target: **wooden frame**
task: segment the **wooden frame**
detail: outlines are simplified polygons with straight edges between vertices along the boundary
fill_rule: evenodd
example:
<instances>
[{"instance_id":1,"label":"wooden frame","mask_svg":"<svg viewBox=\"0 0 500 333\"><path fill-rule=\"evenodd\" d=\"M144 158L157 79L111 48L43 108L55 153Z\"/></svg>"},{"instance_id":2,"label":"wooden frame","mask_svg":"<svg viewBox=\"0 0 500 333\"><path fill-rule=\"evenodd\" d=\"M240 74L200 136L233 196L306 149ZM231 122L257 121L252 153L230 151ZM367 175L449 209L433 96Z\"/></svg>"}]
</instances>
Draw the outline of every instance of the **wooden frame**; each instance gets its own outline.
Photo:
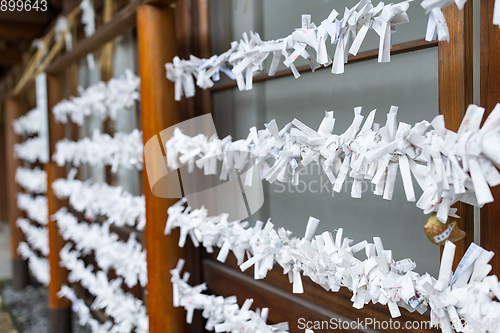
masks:
<instances>
[{"instance_id":1,"label":"wooden frame","mask_svg":"<svg viewBox=\"0 0 500 333\"><path fill-rule=\"evenodd\" d=\"M203 326L199 314L193 325L186 325L184 310L173 307L169 272L181 256L191 260L188 270L192 273L191 283L207 282L210 292L222 296L237 295L239 300L254 298L257 306L271 308L269 320L273 323L288 320L294 333L297 329L297 322L289 321L299 314L311 320L325 320L338 316L346 320L361 318L374 318L380 321L391 319L387 308L379 305L368 305L362 310L353 310L350 295L345 289L333 295L310 281L304 281L305 294L293 296L287 277L274 269L263 282L254 280L251 272L241 273L232 256L226 265L218 263L213 256L205 253L188 244L185 250L177 248L177 236L163 236L167 207L177 201L158 198L151 193L146 173L144 173L144 188L146 199L147 228L144 237L148 255L148 303L151 332L189 331L200 332ZM93 36L81 40L72 51L61 56L47 67L48 76L49 109L62 98L61 74L66 71L69 76L74 75L74 63L88 53L96 50L135 25L138 29L139 57L141 79L142 121L144 143L162 130L183 120L212 111L211 93L236 88L235 82L221 83L210 90L198 91L196 97L177 103L173 97L173 85L164 78L163 65L179 53L184 59L191 53L205 57L210 57L208 0L183 0L177 3L175 9L169 5L176 1L164 1L157 4L144 0L135 0L118 12L112 20L98 28ZM472 2L468 2L462 12L453 5L444 10L450 32L451 42L427 42L420 40L395 45L390 53L399 54L439 46L439 112L445 116L447 126L456 131L467 108L472 101ZM482 0L481 18L481 103L489 113L500 98L500 80L497 75L500 65L499 30L491 24L493 10L491 1ZM58 266L58 253L63 244L54 222L49 222L51 256L51 286L49 290L49 302L53 324L51 332L68 332L69 304L55 296L64 280L66 272ZM487 205L481 212L482 223L481 246L500 253L495 237L499 231L495 221L500 211L498 203ZM467 237L457 245L457 259L462 255L473 239L473 212L470 206L459 204L460 227L467 232ZM7 112L6 125L19 116L19 101L10 98L5 104ZM51 150L63 131L51 118L49 126ZM46 166L49 182L66 174L51 161ZM8 162L9 198L15 198L17 184L13 183L14 162ZM349 64L377 57L377 50L370 50L349 58ZM23 274L28 274L22 259L15 271L18 288L24 285ZM290 70L277 72L275 76L260 75L254 78L255 83L291 75ZM49 216L62 205L49 190ZM14 226L12 233L14 255L21 235ZM423 319L418 316L402 310L401 321ZM17 219L19 215L15 201L9 203L9 213ZM7 134L8 154L13 155L11 150L16 139ZM500 274L500 255L493 262L494 274ZM298 67L300 72L310 71L309 66ZM493 191L496 198L500 198L497 187ZM425 330L408 330L416 333ZM15 255L13 261L20 262Z\"/></svg>"},{"instance_id":2,"label":"wooden frame","mask_svg":"<svg viewBox=\"0 0 500 333\"><path fill-rule=\"evenodd\" d=\"M500 47L498 43L500 39L500 27L492 25L494 1L484 0L480 1L481 11L480 30L481 36L480 65L481 70L480 99L481 106L486 109L486 114L489 114L500 100L500 78L498 75L500 72ZM500 233L500 226L498 221L500 220L500 187L496 186L492 191L495 201L484 206L481 210L481 233L480 238L481 246L496 253L490 263L493 268L491 274L500 275L500 244L497 238Z\"/></svg>"}]
</instances>

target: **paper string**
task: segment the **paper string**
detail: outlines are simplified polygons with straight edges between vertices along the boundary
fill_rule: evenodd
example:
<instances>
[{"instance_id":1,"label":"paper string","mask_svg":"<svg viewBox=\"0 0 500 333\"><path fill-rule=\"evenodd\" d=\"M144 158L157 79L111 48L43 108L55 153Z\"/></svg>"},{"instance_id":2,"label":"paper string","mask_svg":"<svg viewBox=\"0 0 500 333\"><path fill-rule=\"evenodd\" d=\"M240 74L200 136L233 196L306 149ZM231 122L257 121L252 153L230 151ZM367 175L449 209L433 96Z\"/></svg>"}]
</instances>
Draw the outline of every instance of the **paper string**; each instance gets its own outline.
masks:
<instances>
[{"instance_id":1,"label":"paper string","mask_svg":"<svg viewBox=\"0 0 500 333\"><path fill-rule=\"evenodd\" d=\"M97 131L94 132L91 138L86 137L75 142L66 139L56 142L56 150L52 158L60 167L69 162L76 166L85 163L94 166L98 166L111 165L111 171L116 173L119 167L130 169L134 168L138 170L142 170L143 162L143 150L142 133L135 128L131 133L127 134L123 133L115 133L113 138L107 133L102 134Z\"/></svg>"},{"instance_id":2,"label":"paper string","mask_svg":"<svg viewBox=\"0 0 500 333\"><path fill-rule=\"evenodd\" d=\"M56 196L60 199L68 198L71 206L76 210L85 214L86 219L92 220L99 215L107 217L106 223L115 225L120 227L125 226L136 227L139 231L143 231L146 223L145 210L145 196L133 196L119 187L110 186L104 183L90 183L72 179L71 174L68 179L58 179L52 183L52 187Z\"/></svg>"},{"instance_id":3,"label":"paper string","mask_svg":"<svg viewBox=\"0 0 500 333\"><path fill-rule=\"evenodd\" d=\"M215 246L221 248L216 259L224 263L230 250L233 253L242 272L254 265L254 279L263 279L276 263L280 265L292 284L294 293L303 293L302 274L327 290L338 292L341 286L346 287L354 294L351 299L354 308L360 309L370 302L387 305L393 318L401 316L399 307L423 314L429 306L431 310L431 324L444 327L459 315L466 322L484 323L481 327L475 326L477 332L486 332L485 324L500 320L500 303L494 299L500 297L500 287L497 276L487 276L492 267L488 263L494 254L481 248L480 255L469 260L469 268L456 279L450 288L452 277L451 270L455 249L454 243L446 242L444 249L439 276L437 280L427 273L422 276L412 270L417 266L409 259L395 261L391 250L385 250L380 237L373 237L373 244L365 240L354 245L347 237L343 238L343 228L338 228L335 237L329 232L314 236L318 220L311 217L306 228L306 236L302 238L291 237L291 232L279 227L277 232L269 219L265 224L259 220L254 227L249 227L248 222L228 221L226 214L208 218L206 208L192 210L183 206L185 199L168 208L168 219L165 233L169 234L175 228L181 228L179 246L183 245L188 234L195 246L203 245L210 254ZM354 254L365 249L366 259L362 260L357 259Z\"/></svg>"},{"instance_id":4,"label":"paper string","mask_svg":"<svg viewBox=\"0 0 500 333\"><path fill-rule=\"evenodd\" d=\"M12 123L15 133L19 135L25 135L23 134L29 135L38 134L41 129L41 119L43 115L41 114L42 110L36 108L29 111L23 116L13 121Z\"/></svg>"},{"instance_id":5,"label":"paper string","mask_svg":"<svg viewBox=\"0 0 500 333\"><path fill-rule=\"evenodd\" d=\"M479 127L485 109L471 104L457 133L445 129L443 116L439 115L430 123L425 120L412 126L403 122L397 123L397 107L391 107L385 126L381 127L374 122L375 110L371 111L365 121L360 108L355 108L353 122L345 132L339 135L332 134L335 121L332 111L327 112L318 129L314 130L295 119L279 131L275 119L265 125L266 129L258 131L252 127L246 140L231 141L231 136L221 140L215 137L208 138L201 134L191 138L175 128L173 136L166 144L168 166L173 170L214 153L213 146L222 147L222 153L216 157L224 162L220 179L227 179L227 175L241 170L248 164L259 163L262 178L272 183L276 181L298 184L300 171L313 162L319 164L329 179L335 192L340 191L348 176L354 179L350 195L355 198L361 197L360 182L367 179L376 186L375 194L391 201L398 168L401 173L407 200L413 202L415 197L411 173L424 192L416 204L426 214L437 212L437 218L444 224L450 216L457 217L451 205L459 201L479 207L494 200L489 188L500 184L500 174L494 166L500 164L500 152L496 143L500 141L499 124L500 104L496 105L482 128ZM217 171L205 168L205 174L213 174ZM198 168L203 168L204 164L196 163Z\"/></svg>"},{"instance_id":6,"label":"paper string","mask_svg":"<svg viewBox=\"0 0 500 333\"><path fill-rule=\"evenodd\" d=\"M105 223L102 225L95 223L91 224L83 222L79 222L75 216L68 212L66 208L62 208L51 217L57 222L60 233L64 240L73 242L77 250L87 254L92 251L95 255L95 259L98 266L106 272L111 268L114 269L117 275L123 277L125 284L129 287L133 287L139 283L144 288L147 283L147 274L146 253L141 243L136 240L136 233L131 233L127 242L120 241L117 234L110 232L110 223Z\"/></svg>"},{"instance_id":7,"label":"paper string","mask_svg":"<svg viewBox=\"0 0 500 333\"><path fill-rule=\"evenodd\" d=\"M187 283L190 275L186 271L181 279L180 275L184 264L184 260L180 259L175 269L170 271L172 275L171 281L173 286L174 304L175 307L184 307L187 312L187 323L192 323L194 310L203 310L202 315L207 321L204 329L210 331L215 330L215 332L250 333L283 333L288 332L288 323L283 323L272 325L266 324L269 309L265 308L261 310L254 311L250 310L253 300L248 298L240 308L237 302L236 296L225 297L201 294L207 289L206 284L203 284L192 287Z\"/></svg>"},{"instance_id":8,"label":"paper string","mask_svg":"<svg viewBox=\"0 0 500 333\"><path fill-rule=\"evenodd\" d=\"M113 78L106 83L100 82L87 88L86 90L80 90L80 97L73 97L68 100L64 100L60 102L53 107L52 111L57 121L66 123L69 117L71 121L81 126L83 125L85 116L94 115L101 120L108 118L115 120L119 110L131 111L134 105L140 98L139 90L140 86L140 79L131 71L127 69L124 76L118 79Z\"/></svg>"},{"instance_id":9,"label":"paper string","mask_svg":"<svg viewBox=\"0 0 500 333\"><path fill-rule=\"evenodd\" d=\"M47 287L50 281L49 264L48 260L44 258L39 257L34 253L26 242L20 242L17 250L19 254L23 259L28 261L28 265L31 271L37 280L37 281Z\"/></svg>"},{"instance_id":10,"label":"paper string","mask_svg":"<svg viewBox=\"0 0 500 333\"><path fill-rule=\"evenodd\" d=\"M31 220L35 221L41 225L46 225L48 221L48 216L47 199L45 195L40 195L33 197L31 195L24 193L17 193L17 204L18 208L26 212L28 216Z\"/></svg>"},{"instance_id":11,"label":"paper string","mask_svg":"<svg viewBox=\"0 0 500 333\"><path fill-rule=\"evenodd\" d=\"M302 57L308 61L313 71L322 66L327 67L332 65L332 73L339 74L344 73L344 65L348 59L348 53L356 55L369 29L373 29L380 37L378 62L390 62L391 35L399 24L408 22L408 17L406 13L409 7L409 0L396 4L386 4L380 2L377 6L373 6L371 0L362 0L351 8L345 8L343 18L336 18L340 15L334 8L329 16L318 25L311 22L311 15L302 15L302 26L286 37L276 40L262 41L258 33L243 34L243 40L231 42L231 48L226 52L218 56L214 55L209 59L200 59L192 55L189 60L181 60L176 56L171 63L166 64L166 75L169 80L175 83L175 100L180 100L182 96L191 97L195 94L194 76L197 86L203 89L208 89L214 85L213 81L219 81L221 71L237 82L239 90L251 90L254 73L263 70L264 61L272 52L273 58L269 71L270 76L274 75L282 57L286 66L291 69L297 79L300 75L293 63L298 57ZM329 57L326 45L328 38L336 47L333 60ZM353 41L349 49L349 39L352 34ZM231 65L232 69L227 69L227 64Z\"/></svg>"},{"instance_id":12,"label":"paper string","mask_svg":"<svg viewBox=\"0 0 500 333\"><path fill-rule=\"evenodd\" d=\"M96 297L92 304L91 309L96 310L102 309L107 315L113 319L114 323L113 327L109 332L133 332L144 333L148 332L148 319L145 306L142 301L131 294L123 291L122 286L122 279L119 278L109 281L105 271L99 271L93 273L94 268L92 265L86 266L84 262L78 258L81 254L79 251L71 250L73 244L67 243L65 247L60 251L61 265L69 270L68 279L69 282L78 282L92 294Z\"/></svg>"},{"instance_id":13,"label":"paper string","mask_svg":"<svg viewBox=\"0 0 500 333\"><path fill-rule=\"evenodd\" d=\"M45 193L47 188L47 181L46 172L38 168L31 169L22 167L18 167L16 171L15 180L18 184L27 190L33 193Z\"/></svg>"},{"instance_id":14,"label":"paper string","mask_svg":"<svg viewBox=\"0 0 500 333\"><path fill-rule=\"evenodd\" d=\"M63 37L65 42L66 49L69 53L72 49L72 34L69 30L68 25L68 20L66 17L62 16L57 19L57 20L54 27L55 31L55 40L58 41Z\"/></svg>"},{"instance_id":15,"label":"paper string","mask_svg":"<svg viewBox=\"0 0 500 333\"><path fill-rule=\"evenodd\" d=\"M31 224L31 220L23 218L17 218L16 224L23 232L30 247L41 252L43 256L47 257L49 252L48 237L48 231L45 226L41 227L37 227Z\"/></svg>"},{"instance_id":16,"label":"paper string","mask_svg":"<svg viewBox=\"0 0 500 333\"><path fill-rule=\"evenodd\" d=\"M88 326L93 333L120 333L110 320L102 324L97 320L93 318L89 308L82 299L79 299L76 295L73 289L65 285L63 285L61 289L57 294L60 298L64 297L70 300L72 304L72 310L76 313L78 317L78 321L81 326Z\"/></svg>"},{"instance_id":17,"label":"paper string","mask_svg":"<svg viewBox=\"0 0 500 333\"><path fill-rule=\"evenodd\" d=\"M46 157L49 156L48 149L48 145L46 139L40 137L28 138L24 143L14 144L14 151L15 157L25 160L32 163L38 161L42 163L47 163L48 161Z\"/></svg>"}]
</instances>

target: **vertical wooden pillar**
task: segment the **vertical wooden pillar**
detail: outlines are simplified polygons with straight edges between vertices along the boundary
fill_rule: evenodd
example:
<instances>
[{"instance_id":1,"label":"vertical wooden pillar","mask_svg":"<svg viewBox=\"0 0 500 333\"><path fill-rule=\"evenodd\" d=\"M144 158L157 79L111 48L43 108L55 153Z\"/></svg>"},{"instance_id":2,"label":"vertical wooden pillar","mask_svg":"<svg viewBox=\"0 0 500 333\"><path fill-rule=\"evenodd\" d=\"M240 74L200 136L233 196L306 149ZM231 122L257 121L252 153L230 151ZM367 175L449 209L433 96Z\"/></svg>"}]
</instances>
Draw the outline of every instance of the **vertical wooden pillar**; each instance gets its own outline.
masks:
<instances>
[{"instance_id":1,"label":"vertical wooden pillar","mask_svg":"<svg viewBox=\"0 0 500 333\"><path fill-rule=\"evenodd\" d=\"M175 34L175 10L167 6L142 5L138 8L137 17L138 42L139 46L139 62L141 82L141 117L144 143L164 129L179 123L181 119L180 114L179 103L175 102L173 85L165 77L164 64L173 59L177 52ZM151 191L146 172L144 172L144 190L146 201L146 214L147 222L145 230L145 243L147 251L148 278L147 295L147 300L150 328L150 333L174 332L178 333L187 332L184 309L173 307L173 294L170 282L170 270L174 268L179 258L183 257L185 251L178 247L178 233L168 236L163 235L167 217L166 209L178 200L174 199L165 199L154 196Z\"/></svg>"},{"instance_id":2,"label":"vertical wooden pillar","mask_svg":"<svg viewBox=\"0 0 500 333\"><path fill-rule=\"evenodd\" d=\"M64 247L65 243L58 230L57 223L49 219L48 225L49 241L49 253L48 257L50 266L50 283L48 289L48 296L50 331L52 333L71 333L71 309L69 301L65 298L61 299L57 295L63 285L67 283L67 271L59 265L60 259L59 251ZM53 75L47 75L48 110L49 140L49 150L50 156L54 155L56 142L65 137L65 128L64 124L56 122L53 114L51 110L63 97L63 89L61 77ZM55 180L66 176L64 167L58 167L54 161L50 160L45 166L45 170L47 174L47 191L48 211L49 217L55 213L64 206L62 201L57 198L52 189L51 185Z\"/></svg>"},{"instance_id":3,"label":"vertical wooden pillar","mask_svg":"<svg viewBox=\"0 0 500 333\"><path fill-rule=\"evenodd\" d=\"M0 161L0 182L7 185L7 174L6 167L7 162L5 158L6 156L6 124L4 119L0 119L0 154L3 158ZM8 200L7 187L3 186L0 190L0 228L2 222L8 222Z\"/></svg>"},{"instance_id":4,"label":"vertical wooden pillar","mask_svg":"<svg viewBox=\"0 0 500 333\"><path fill-rule=\"evenodd\" d=\"M472 13L473 5L470 0L461 11L453 4L443 9L450 35L450 41L439 42L439 113L444 115L446 127L451 130L457 131L468 107L473 101L473 26ZM466 232L466 236L463 240L456 243L456 251L454 267L456 267L461 258L474 238L474 215L472 206L459 202L453 206L458 208L457 214L461 217L457 222L460 228Z\"/></svg>"},{"instance_id":5,"label":"vertical wooden pillar","mask_svg":"<svg viewBox=\"0 0 500 333\"><path fill-rule=\"evenodd\" d=\"M6 162L6 182L8 189L8 217L10 229L10 238L11 254L13 269L13 288L17 290L25 287L29 282L29 278L27 262L18 255L17 250L19 243L24 240L24 236L22 232L16 225L16 220L20 217L22 213L17 205L17 194L21 191L20 187L15 181L15 175L17 168L21 166L22 161L14 157L14 145L21 142L22 138L14 132L11 122L21 116L21 106L19 101L14 98L8 98L5 102L5 112L6 154L5 158Z\"/></svg>"},{"instance_id":6,"label":"vertical wooden pillar","mask_svg":"<svg viewBox=\"0 0 500 333\"><path fill-rule=\"evenodd\" d=\"M480 27L481 40L480 61L480 100L481 106L486 109L486 114L489 114L500 100L500 47L499 43L500 39L500 28L492 24L493 16L494 1L490 0L482 0L480 4L481 8ZM500 186L491 189L495 201L486 205L481 210L481 246L488 250L494 251L496 254L490 263L493 267L492 274L500 275L500 245L498 238L500 235Z\"/></svg>"}]
</instances>

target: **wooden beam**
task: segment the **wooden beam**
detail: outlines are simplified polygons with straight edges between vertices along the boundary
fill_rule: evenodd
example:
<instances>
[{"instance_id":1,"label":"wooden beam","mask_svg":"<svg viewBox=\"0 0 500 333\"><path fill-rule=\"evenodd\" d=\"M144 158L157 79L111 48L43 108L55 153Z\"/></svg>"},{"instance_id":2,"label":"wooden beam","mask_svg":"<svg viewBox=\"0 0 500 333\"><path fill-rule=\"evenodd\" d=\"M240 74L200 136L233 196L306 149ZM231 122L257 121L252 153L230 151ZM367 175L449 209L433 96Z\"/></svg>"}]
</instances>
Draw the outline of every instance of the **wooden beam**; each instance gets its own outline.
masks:
<instances>
[{"instance_id":1,"label":"wooden beam","mask_svg":"<svg viewBox=\"0 0 500 333\"><path fill-rule=\"evenodd\" d=\"M143 1L137 0L132 2L120 11L107 23L99 27L93 35L80 41L74 46L72 51L64 54L55 60L46 68L46 72L51 73L57 73L63 70L71 64L86 56L89 53L96 51L108 42L122 34L136 25L136 10Z\"/></svg>"},{"instance_id":2,"label":"wooden beam","mask_svg":"<svg viewBox=\"0 0 500 333\"><path fill-rule=\"evenodd\" d=\"M179 103L175 102L173 85L166 79L162 69L165 63L170 60L177 54L175 28L175 10L168 7L159 7L151 5L141 5L137 11L137 25L139 62L141 82L141 115L144 144L162 130L181 122ZM178 200L174 199L165 199L157 197L151 192L146 172L143 172L144 179L143 183L146 202L146 213L145 244L147 252L148 282L148 288L147 300L149 320L149 329L151 333L175 332L180 333L187 331L184 309L172 307L173 293L170 281L170 270L175 267L179 258L184 257L184 250L178 247L178 233L167 237L163 234L167 218L166 209Z\"/></svg>"},{"instance_id":3,"label":"wooden beam","mask_svg":"<svg viewBox=\"0 0 500 333\"><path fill-rule=\"evenodd\" d=\"M22 161L14 157L14 145L21 142L21 137L15 134L11 122L21 116L21 105L18 99L10 98L5 101L5 107L6 157L5 155L7 175L6 173L8 196L8 217L10 229L10 239L11 255L13 267L13 288L17 290L21 289L28 285L29 279L27 262L18 255L17 250L19 243L24 240L24 236L22 232L16 225L16 220L23 215L17 204L17 195L21 190L20 186L14 181L17 168L22 165Z\"/></svg>"},{"instance_id":4,"label":"wooden beam","mask_svg":"<svg viewBox=\"0 0 500 333\"><path fill-rule=\"evenodd\" d=\"M49 253L48 257L50 268L50 283L48 287L48 298L50 329L50 333L54 333L71 332L71 307L69 301L64 298L60 298L56 295L61 289L62 285L67 284L67 270L59 265L60 259L59 253L64 246L65 242L60 233L56 221L49 219L48 225L49 241ZM63 99L63 86L61 76L47 75L48 112L49 138L49 153L51 157L55 151L55 144L64 138L65 134L64 124L56 122L55 118L51 110L57 103ZM64 202L56 197L53 191L51 184L58 178L66 178L65 167L59 167L54 161L50 161L44 165L47 176L47 191L48 213L49 217L56 213L60 208L64 207Z\"/></svg>"},{"instance_id":5,"label":"wooden beam","mask_svg":"<svg viewBox=\"0 0 500 333\"><path fill-rule=\"evenodd\" d=\"M40 37L43 32L44 26L43 24L29 23L25 23L7 22L0 20L0 39L2 39L11 42L18 42L23 40L30 41L36 38Z\"/></svg>"},{"instance_id":6,"label":"wooden beam","mask_svg":"<svg viewBox=\"0 0 500 333\"><path fill-rule=\"evenodd\" d=\"M497 44L500 39L500 29L492 24L494 6L494 2L489 0L481 0L480 6L481 10L480 25L481 44L480 55L480 105L486 109L486 116L490 113L498 102L500 102L500 79L497 74L500 73L500 45ZM500 234L500 225L498 222L500 218L500 187L497 186L491 190L495 201L486 205L481 210L481 236L480 238L481 246L488 250L494 251L496 254L490 263L493 267L492 274L500 275L500 244L497 239Z\"/></svg>"},{"instance_id":7,"label":"wooden beam","mask_svg":"<svg viewBox=\"0 0 500 333\"><path fill-rule=\"evenodd\" d=\"M473 23L472 18L473 3L469 2L465 6L463 10L459 10L454 4L443 9L450 35L450 41L439 42L438 52L439 56L439 113L444 116L446 127L456 132L460 125L469 104L473 103L473 47L472 42L473 34L472 29ZM452 206L458 208L457 214L462 218L457 220L458 226L466 232L466 237L461 241L456 242L456 252L454 266L455 268L470 244L474 239L474 215L472 206L460 202Z\"/></svg>"}]
</instances>

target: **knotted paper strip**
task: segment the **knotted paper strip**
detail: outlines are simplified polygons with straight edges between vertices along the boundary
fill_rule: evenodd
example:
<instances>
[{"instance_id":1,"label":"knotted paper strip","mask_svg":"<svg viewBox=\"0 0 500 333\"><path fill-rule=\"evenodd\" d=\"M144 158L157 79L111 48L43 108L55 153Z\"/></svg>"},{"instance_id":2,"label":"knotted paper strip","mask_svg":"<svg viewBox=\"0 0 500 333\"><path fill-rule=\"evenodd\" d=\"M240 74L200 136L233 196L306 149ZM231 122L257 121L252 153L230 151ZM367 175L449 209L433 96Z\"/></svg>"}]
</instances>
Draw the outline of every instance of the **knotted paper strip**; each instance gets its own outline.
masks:
<instances>
[{"instance_id":1,"label":"knotted paper strip","mask_svg":"<svg viewBox=\"0 0 500 333\"><path fill-rule=\"evenodd\" d=\"M117 234L110 232L110 223L105 223L101 225L97 223L90 224L83 222L79 222L77 218L66 210L66 208L62 208L51 217L57 222L59 232L66 241L74 242L76 250L80 251L86 254L93 252L96 262L101 269L107 272L110 268L114 270L117 275L123 278L126 285L131 288L139 283L144 288L147 283L147 274L146 253L141 243L136 240L136 234L132 232L127 242L120 241Z\"/></svg>"},{"instance_id":2,"label":"knotted paper strip","mask_svg":"<svg viewBox=\"0 0 500 333\"><path fill-rule=\"evenodd\" d=\"M18 253L23 259L28 261L28 265L31 271L37 280L39 282L45 286L49 286L48 285L50 281L49 264L48 260L45 258L38 257L31 249L29 245L25 242L20 242L17 251Z\"/></svg>"},{"instance_id":3,"label":"knotted paper strip","mask_svg":"<svg viewBox=\"0 0 500 333\"><path fill-rule=\"evenodd\" d=\"M94 115L102 120L109 118L115 120L119 110L131 111L136 102L140 99L139 89L140 87L140 79L133 73L127 69L124 76L118 79L113 77L108 83L100 82L89 87L85 90L80 89L80 97L72 97L68 100L64 100L55 105L52 110L57 121L66 123L69 117L71 121L81 126L83 125L85 116Z\"/></svg>"},{"instance_id":4,"label":"knotted paper strip","mask_svg":"<svg viewBox=\"0 0 500 333\"><path fill-rule=\"evenodd\" d=\"M22 167L18 167L16 171L15 180L18 184L27 190L33 193L46 193L47 187L47 181L46 172L38 168L31 169Z\"/></svg>"},{"instance_id":5,"label":"knotted paper strip","mask_svg":"<svg viewBox=\"0 0 500 333\"><path fill-rule=\"evenodd\" d=\"M145 196L134 196L119 187L110 186L105 183L96 183L84 182L73 179L74 173L71 173L67 179L58 179L52 183L52 187L56 196L61 199L68 198L70 204L76 211L84 213L85 217L89 220L95 219L98 215L107 217L106 223L113 224L121 227L125 226L134 227L141 231L144 229L146 223L145 210Z\"/></svg>"},{"instance_id":6,"label":"knotted paper strip","mask_svg":"<svg viewBox=\"0 0 500 333\"><path fill-rule=\"evenodd\" d=\"M95 298L91 306L91 310L98 310L102 309L106 314L113 319L114 325L108 332L133 332L144 333L148 332L148 319L145 306L142 301L131 294L124 292L121 286L122 282L122 278L119 278L109 281L107 275L104 271L100 270L95 273L93 265L85 266L84 262L78 258L81 254L79 251L71 250L73 244L67 243L65 247L60 251L61 265L69 270L68 281L73 282L78 282L92 294ZM64 291L61 296L65 295Z\"/></svg>"},{"instance_id":7,"label":"knotted paper strip","mask_svg":"<svg viewBox=\"0 0 500 333\"><path fill-rule=\"evenodd\" d=\"M113 138L108 134L103 134L95 131L91 138L86 137L75 142L66 139L56 142L56 150L52 158L60 167L67 163L71 163L76 166L85 163L94 166L100 166L111 165L111 172L117 172L119 166L128 169L134 169L141 170L143 165L143 151L142 132L136 129L129 134L119 133L115 133Z\"/></svg>"},{"instance_id":8,"label":"knotted paper strip","mask_svg":"<svg viewBox=\"0 0 500 333\"><path fill-rule=\"evenodd\" d=\"M207 321L204 329L209 331L239 333L283 333L288 332L288 323L281 323L273 325L266 324L269 309L266 308L255 311L249 310L254 300L248 298L240 308L237 302L236 296L232 296L225 298L218 296L202 294L207 288L205 283L193 287L188 284L189 273L185 272L181 278L181 272L184 264L184 260L180 259L175 269L171 270L174 302L174 307L184 307L187 312L187 323L192 323L193 315L195 310L203 310L202 315Z\"/></svg>"}]
</instances>

